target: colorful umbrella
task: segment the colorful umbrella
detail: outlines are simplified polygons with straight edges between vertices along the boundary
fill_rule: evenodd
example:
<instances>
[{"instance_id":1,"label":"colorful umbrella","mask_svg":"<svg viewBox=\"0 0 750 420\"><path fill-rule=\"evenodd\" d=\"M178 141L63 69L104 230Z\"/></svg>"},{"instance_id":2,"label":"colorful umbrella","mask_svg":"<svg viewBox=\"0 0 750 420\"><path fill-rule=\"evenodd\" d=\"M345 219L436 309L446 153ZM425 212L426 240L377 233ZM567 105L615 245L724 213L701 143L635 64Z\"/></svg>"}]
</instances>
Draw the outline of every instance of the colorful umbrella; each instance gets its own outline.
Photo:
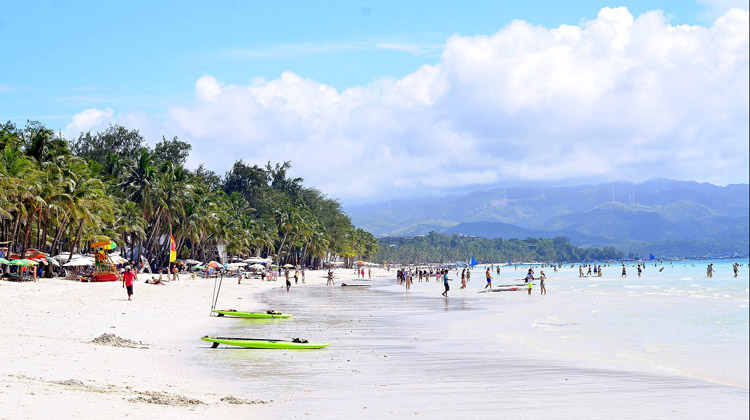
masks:
<instances>
[{"instance_id":1,"label":"colorful umbrella","mask_svg":"<svg viewBox=\"0 0 750 420\"><path fill-rule=\"evenodd\" d=\"M8 264L11 262L9 261L4 258L0 257L0 264Z\"/></svg>"},{"instance_id":2,"label":"colorful umbrella","mask_svg":"<svg viewBox=\"0 0 750 420\"><path fill-rule=\"evenodd\" d=\"M281 267L288 268L294 268L294 265L288 263L284 265Z\"/></svg>"},{"instance_id":3,"label":"colorful umbrella","mask_svg":"<svg viewBox=\"0 0 750 420\"><path fill-rule=\"evenodd\" d=\"M102 241L96 242L91 245L94 248L100 248L107 249L111 250L116 248L116 243L113 241L109 240L106 240Z\"/></svg>"},{"instance_id":4,"label":"colorful umbrella","mask_svg":"<svg viewBox=\"0 0 750 420\"><path fill-rule=\"evenodd\" d=\"M215 261L210 261L207 265L208 267L215 268L219 268L223 266L219 263Z\"/></svg>"}]
</instances>

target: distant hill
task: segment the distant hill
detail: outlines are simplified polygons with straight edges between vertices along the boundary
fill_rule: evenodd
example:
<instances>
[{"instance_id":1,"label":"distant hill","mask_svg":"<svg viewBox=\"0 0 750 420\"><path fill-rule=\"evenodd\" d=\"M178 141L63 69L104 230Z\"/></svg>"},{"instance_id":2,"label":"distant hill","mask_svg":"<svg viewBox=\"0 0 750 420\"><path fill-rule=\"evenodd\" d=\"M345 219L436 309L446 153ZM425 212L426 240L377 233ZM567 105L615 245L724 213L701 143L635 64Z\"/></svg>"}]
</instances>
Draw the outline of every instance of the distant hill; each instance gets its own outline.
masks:
<instances>
[{"instance_id":1,"label":"distant hill","mask_svg":"<svg viewBox=\"0 0 750 420\"><path fill-rule=\"evenodd\" d=\"M660 179L639 184L621 183L559 187L535 187L497 188L485 191L476 191L460 196L404 200L345 207L354 224L379 236L406 236L423 235L432 231L447 234L457 233L488 238L550 238L566 235L575 246L613 246L626 252L663 254L659 257L679 257L713 255L749 255L750 188L747 183L722 187L706 183Z\"/></svg>"}]
</instances>

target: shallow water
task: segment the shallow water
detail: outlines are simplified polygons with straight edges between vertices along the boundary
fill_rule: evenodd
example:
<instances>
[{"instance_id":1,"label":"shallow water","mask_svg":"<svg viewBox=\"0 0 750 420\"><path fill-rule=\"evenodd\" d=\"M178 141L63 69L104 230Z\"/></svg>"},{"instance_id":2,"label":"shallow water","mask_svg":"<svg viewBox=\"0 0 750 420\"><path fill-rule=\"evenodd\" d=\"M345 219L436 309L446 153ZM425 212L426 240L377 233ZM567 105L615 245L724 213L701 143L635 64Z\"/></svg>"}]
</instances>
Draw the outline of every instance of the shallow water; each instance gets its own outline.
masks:
<instances>
[{"instance_id":1,"label":"shallow water","mask_svg":"<svg viewBox=\"0 0 750 420\"><path fill-rule=\"evenodd\" d=\"M549 295L540 296L536 287L530 297L524 292L476 293L484 287L483 269L475 268L467 290L457 290L460 283L454 280L448 300L441 297L441 283L415 283L408 293L393 280L377 281L369 288L293 286L290 293L278 287L257 297L270 308L296 314L292 319L265 321L217 319L215 335L279 338L297 337L333 343L328 349L308 351L259 350L198 347L187 355L200 374L215 377L256 398L286 403L268 405L268 410L293 417L372 418L416 416L438 418L459 415L463 418L540 418L634 418L746 418L748 413L748 265L741 268L739 279L731 278L731 267L717 261L714 279L705 279L705 264L675 263L660 273L651 265L639 279L631 267L629 279L610 276L621 268L607 267L603 278L578 278L577 269L547 270ZM505 266L495 284L514 283L526 270L520 266L517 271ZM338 270L338 277L350 278L349 270Z\"/></svg>"}]
</instances>

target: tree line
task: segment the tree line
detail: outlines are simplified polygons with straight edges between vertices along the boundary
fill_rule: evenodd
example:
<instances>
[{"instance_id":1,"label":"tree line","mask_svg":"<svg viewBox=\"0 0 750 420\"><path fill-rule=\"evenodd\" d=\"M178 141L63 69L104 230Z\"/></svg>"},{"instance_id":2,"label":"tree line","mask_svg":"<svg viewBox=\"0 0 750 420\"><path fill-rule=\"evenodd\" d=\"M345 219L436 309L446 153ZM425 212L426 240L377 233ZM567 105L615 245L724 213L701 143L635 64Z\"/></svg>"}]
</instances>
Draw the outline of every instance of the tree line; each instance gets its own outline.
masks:
<instances>
[{"instance_id":1,"label":"tree line","mask_svg":"<svg viewBox=\"0 0 750 420\"><path fill-rule=\"evenodd\" d=\"M229 255L270 256L277 264L297 262L316 266L325 260L343 256L347 261L372 258L378 250L378 242L372 234L354 227L338 201L330 198L315 188L305 187L301 178L291 178L286 174L292 165L288 162L251 166L239 159L223 177L201 165L193 171L185 167L192 145L177 138L164 138L151 147L138 131L115 125L102 132L87 132L70 141L37 122L29 122L22 129L9 121L0 128L0 246L21 253L32 247L51 254L85 252L91 242L107 237L124 246L123 256L135 260L140 254L162 266L168 261L169 235L175 238L178 258L205 261L218 258L217 244L224 244Z\"/></svg>"},{"instance_id":2,"label":"tree line","mask_svg":"<svg viewBox=\"0 0 750 420\"><path fill-rule=\"evenodd\" d=\"M537 238L517 239L490 239L457 234L447 235L431 232L427 235L406 238L402 237L385 237L379 239L380 250L375 254L374 261L381 263L407 264L467 262L473 256L479 263L518 262L570 262L616 260L623 258L623 253L611 247L597 248L588 248L573 246L566 237L557 237L550 239Z\"/></svg>"}]
</instances>

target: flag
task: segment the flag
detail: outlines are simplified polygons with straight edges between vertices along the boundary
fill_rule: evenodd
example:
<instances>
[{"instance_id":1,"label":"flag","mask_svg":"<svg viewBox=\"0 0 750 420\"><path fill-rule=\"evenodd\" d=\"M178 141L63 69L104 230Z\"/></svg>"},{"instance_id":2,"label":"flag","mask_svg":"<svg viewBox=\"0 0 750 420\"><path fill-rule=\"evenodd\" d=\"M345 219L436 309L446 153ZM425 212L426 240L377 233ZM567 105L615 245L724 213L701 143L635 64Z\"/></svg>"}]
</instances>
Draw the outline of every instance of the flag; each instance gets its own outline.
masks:
<instances>
[{"instance_id":1,"label":"flag","mask_svg":"<svg viewBox=\"0 0 750 420\"><path fill-rule=\"evenodd\" d=\"M172 235L170 235L170 254L169 261L171 262L175 262L176 258L176 244Z\"/></svg>"}]
</instances>

